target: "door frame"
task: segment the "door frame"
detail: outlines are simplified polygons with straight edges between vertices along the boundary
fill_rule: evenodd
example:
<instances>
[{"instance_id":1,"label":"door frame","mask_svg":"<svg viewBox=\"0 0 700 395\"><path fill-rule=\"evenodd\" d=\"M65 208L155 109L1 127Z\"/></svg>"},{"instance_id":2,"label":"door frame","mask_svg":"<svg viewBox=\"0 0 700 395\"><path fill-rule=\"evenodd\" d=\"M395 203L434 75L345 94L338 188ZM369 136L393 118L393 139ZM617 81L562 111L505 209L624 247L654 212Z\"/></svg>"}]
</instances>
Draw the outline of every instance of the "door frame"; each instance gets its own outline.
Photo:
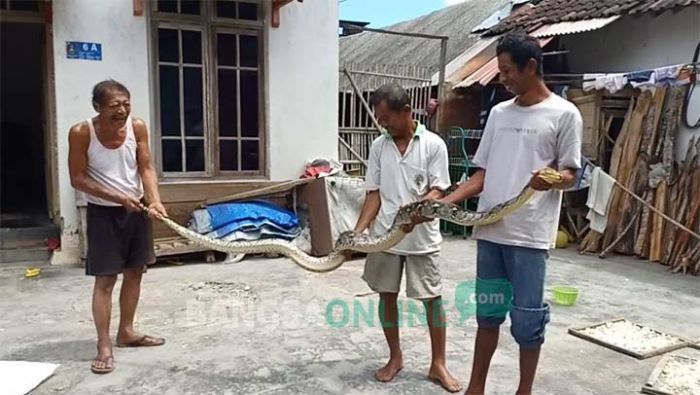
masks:
<instances>
[{"instance_id":1,"label":"door frame","mask_svg":"<svg viewBox=\"0 0 700 395\"><path fill-rule=\"evenodd\" d=\"M0 23L42 24L44 28L42 51L42 85L43 105L42 118L44 153L44 165L46 189L46 201L47 215L52 222L60 227L60 201L58 175L58 151L57 128L55 94L54 57L52 14L52 0L45 0L40 3L40 9L38 13L34 12L7 10L0 10Z\"/></svg>"}]
</instances>

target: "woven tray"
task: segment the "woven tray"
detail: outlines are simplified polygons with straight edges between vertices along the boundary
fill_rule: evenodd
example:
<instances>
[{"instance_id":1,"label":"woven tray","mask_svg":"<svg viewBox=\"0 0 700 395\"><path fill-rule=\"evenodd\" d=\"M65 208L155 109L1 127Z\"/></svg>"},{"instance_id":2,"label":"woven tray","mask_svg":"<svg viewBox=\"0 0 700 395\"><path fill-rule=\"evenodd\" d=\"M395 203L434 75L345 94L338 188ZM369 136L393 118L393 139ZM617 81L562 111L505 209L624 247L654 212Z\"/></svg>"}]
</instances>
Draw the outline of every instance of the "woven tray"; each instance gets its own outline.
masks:
<instances>
[{"instance_id":1,"label":"woven tray","mask_svg":"<svg viewBox=\"0 0 700 395\"><path fill-rule=\"evenodd\" d=\"M648 380L642 388L642 392L653 395L691 395L700 394L700 361L696 359L680 355L665 355L659 362L650 375Z\"/></svg>"},{"instance_id":2,"label":"woven tray","mask_svg":"<svg viewBox=\"0 0 700 395\"><path fill-rule=\"evenodd\" d=\"M630 321L624 318L612 320L582 327L569 329L569 334L639 359L644 359L659 355L688 346L693 343L681 337L664 333Z\"/></svg>"}]
</instances>

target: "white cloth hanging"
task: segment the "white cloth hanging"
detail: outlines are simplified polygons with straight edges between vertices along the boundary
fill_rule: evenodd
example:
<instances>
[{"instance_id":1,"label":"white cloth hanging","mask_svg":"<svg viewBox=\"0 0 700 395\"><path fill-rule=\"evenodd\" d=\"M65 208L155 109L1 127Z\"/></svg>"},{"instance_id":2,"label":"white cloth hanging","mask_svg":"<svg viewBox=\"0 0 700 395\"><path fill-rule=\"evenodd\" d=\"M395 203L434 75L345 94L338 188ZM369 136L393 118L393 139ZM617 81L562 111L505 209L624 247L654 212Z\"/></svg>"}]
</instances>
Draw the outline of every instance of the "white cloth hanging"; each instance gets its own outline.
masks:
<instances>
[{"instance_id":1,"label":"white cloth hanging","mask_svg":"<svg viewBox=\"0 0 700 395\"><path fill-rule=\"evenodd\" d=\"M604 171L599 167L595 167L592 172L587 202L586 206L590 208L586 218L590 221L589 228L599 233L603 233L607 225L608 212L612 190L615 183L615 179Z\"/></svg>"}]
</instances>

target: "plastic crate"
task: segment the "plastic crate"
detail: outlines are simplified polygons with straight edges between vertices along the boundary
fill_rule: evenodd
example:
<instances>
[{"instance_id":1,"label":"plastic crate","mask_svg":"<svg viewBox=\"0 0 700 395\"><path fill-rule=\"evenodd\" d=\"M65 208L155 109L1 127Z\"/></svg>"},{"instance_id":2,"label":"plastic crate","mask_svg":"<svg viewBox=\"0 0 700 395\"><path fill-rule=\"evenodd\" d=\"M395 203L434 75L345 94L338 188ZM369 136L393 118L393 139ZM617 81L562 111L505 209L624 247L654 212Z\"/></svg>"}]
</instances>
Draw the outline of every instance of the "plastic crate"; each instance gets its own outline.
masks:
<instances>
[{"instance_id":1,"label":"plastic crate","mask_svg":"<svg viewBox=\"0 0 700 395\"><path fill-rule=\"evenodd\" d=\"M473 158L473 154L480 139L483 131L479 129L465 129L458 127L453 127L445 140L448 148L449 173L451 184L455 185L461 181L464 174L471 177L477 169L471 165ZM459 225L447 221L441 220L440 225L441 232L445 235L460 235L464 238L471 234L472 227ZM465 201L461 202L460 206L464 209L476 211L479 199L473 198Z\"/></svg>"}]
</instances>

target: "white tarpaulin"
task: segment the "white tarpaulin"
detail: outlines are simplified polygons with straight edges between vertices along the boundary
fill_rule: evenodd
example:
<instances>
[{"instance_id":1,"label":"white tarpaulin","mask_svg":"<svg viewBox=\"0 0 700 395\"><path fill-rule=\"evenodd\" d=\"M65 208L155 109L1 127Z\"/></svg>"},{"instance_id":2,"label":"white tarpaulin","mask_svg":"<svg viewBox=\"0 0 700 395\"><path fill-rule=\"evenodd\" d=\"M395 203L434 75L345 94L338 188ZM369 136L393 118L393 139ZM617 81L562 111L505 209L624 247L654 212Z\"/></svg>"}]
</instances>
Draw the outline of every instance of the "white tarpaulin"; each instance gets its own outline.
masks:
<instances>
[{"instance_id":1,"label":"white tarpaulin","mask_svg":"<svg viewBox=\"0 0 700 395\"><path fill-rule=\"evenodd\" d=\"M358 178L344 177L326 177L327 189L327 196L329 208L331 215L332 236L335 241L340 233L354 229L360 214L366 196L364 180Z\"/></svg>"},{"instance_id":2,"label":"white tarpaulin","mask_svg":"<svg viewBox=\"0 0 700 395\"><path fill-rule=\"evenodd\" d=\"M35 362L19 361L0 361L0 394L5 395L25 395L35 388L54 373L54 372L60 365L56 364Z\"/></svg>"}]
</instances>

